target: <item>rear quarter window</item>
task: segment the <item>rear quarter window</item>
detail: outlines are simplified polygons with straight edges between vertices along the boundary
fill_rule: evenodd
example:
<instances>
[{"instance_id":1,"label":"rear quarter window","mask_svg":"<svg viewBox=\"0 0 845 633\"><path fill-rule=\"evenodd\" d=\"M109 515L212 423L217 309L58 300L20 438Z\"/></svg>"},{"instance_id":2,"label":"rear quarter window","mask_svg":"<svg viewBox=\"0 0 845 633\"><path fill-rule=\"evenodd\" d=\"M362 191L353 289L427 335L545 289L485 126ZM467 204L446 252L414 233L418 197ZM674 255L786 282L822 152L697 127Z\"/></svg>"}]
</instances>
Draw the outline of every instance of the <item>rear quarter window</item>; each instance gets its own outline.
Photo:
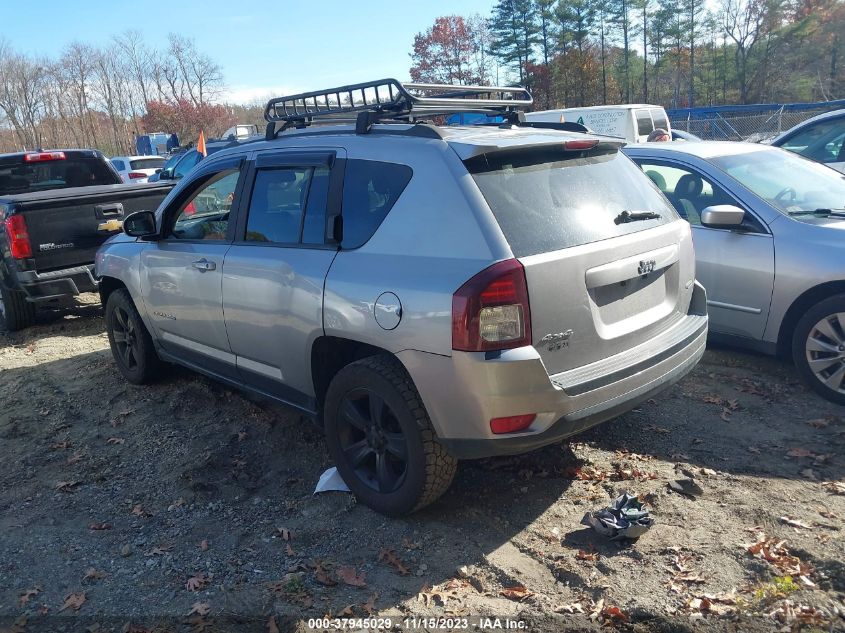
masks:
<instances>
[{"instance_id":1,"label":"rear quarter window","mask_svg":"<svg viewBox=\"0 0 845 633\"><path fill-rule=\"evenodd\" d=\"M637 124L638 134L640 136L646 136L652 132L655 127L652 120L650 112L647 110L636 110L635 115Z\"/></svg>"},{"instance_id":2,"label":"rear quarter window","mask_svg":"<svg viewBox=\"0 0 845 633\"><path fill-rule=\"evenodd\" d=\"M523 257L613 238L662 225L679 218L656 187L630 159L615 150L587 156L575 156L559 150L533 149L484 155L466 161L467 167L490 207L515 256ZM618 224L616 219L623 212L655 212L659 218Z\"/></svg>"},{"instance_id":3,"label":"rear quarter window","mask_svg":"<svg viewBox=\"0 0 845 633\"><path fill-rule=\"evenodd\" d=\"M370 239L403 192L412 177L412 169L405 165L375 161L353 159L347 161L344 180L342 208L343 230L341 246L345 249L352 249L360 247Z\"/></svg>"}]
</instances>

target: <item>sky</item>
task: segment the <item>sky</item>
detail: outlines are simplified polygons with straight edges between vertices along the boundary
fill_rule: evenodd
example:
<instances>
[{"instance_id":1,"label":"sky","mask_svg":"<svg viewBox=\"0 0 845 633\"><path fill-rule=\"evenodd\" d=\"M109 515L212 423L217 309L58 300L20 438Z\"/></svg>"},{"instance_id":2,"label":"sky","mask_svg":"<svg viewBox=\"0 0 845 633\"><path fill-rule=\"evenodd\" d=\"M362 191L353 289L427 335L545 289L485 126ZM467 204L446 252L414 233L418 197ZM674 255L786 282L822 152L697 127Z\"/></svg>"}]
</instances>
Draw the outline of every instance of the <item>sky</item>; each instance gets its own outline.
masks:
<instances>
[{"instance_id":1,"label":"sky","mask_svg":"<svg viewBox=\"0 0 845 633\"><path fill-rule=\"evenodd\" d=\"M1 36L17 51L56 58L65 46L74 40L93 45L106 45L112 37L129 29L140 30L149 46L164 47L169 31L193 37L200 48L222 66L229 102L248 102L280 94L325 88L387 77L408 81L413 35L430 27L438 15L490 13L495 0L430 0L424 3L375 0L360 2L336 0L309 1L205 0L133 0L0 0Z\"/></svg>"}]
</instances>

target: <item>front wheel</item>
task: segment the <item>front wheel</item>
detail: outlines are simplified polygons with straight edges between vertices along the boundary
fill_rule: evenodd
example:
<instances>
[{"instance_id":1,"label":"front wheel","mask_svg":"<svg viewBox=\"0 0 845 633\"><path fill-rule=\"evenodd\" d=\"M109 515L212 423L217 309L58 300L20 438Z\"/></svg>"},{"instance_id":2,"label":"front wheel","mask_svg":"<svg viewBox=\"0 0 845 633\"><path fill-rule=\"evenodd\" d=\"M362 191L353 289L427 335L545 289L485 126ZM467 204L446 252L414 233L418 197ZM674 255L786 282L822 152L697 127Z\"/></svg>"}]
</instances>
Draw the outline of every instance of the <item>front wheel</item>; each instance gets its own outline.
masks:
<instances>
[{"instance_id":1,"label":"front wheel","mask_svg":"<svg viewBox=\"0 0 845 633\"><path fill-rule=\"evenodd\" d=\"M112 353L119 370L128 381L134 384L144 384L149 382L158 374L161 363L156 352L151 338L127 290L119 289L110 294L106 305L105 314L106 327Z\"/></svg>"},{"instance_id":2,"label":"front wheel","mask_svg":"<svg viewBox=\"0 0 845 633\"><path fill-rule=\"evenodd\" d=\"M389 516L399 516L410 513L434 502L448 489L456 472L457 462L438 441L420 397L405 369L394 358L378 356L356 361L342 369L332 381L327 393L324 413L327 444L343 479L359 500L376 511Z\"/></svg>"},{"instance_id":3,"label":"front wheel","mask_svg":"<svg viewBox=\"0 0 845 633\"><path fill-rule=\"evenodd\" d=\"M792 355L797 368L802 377L814 390L827 399L838 404L845 404L845 295L836 295L820 302L809 309L796 325L792 343Z\"/></svg>"}]
</instances>

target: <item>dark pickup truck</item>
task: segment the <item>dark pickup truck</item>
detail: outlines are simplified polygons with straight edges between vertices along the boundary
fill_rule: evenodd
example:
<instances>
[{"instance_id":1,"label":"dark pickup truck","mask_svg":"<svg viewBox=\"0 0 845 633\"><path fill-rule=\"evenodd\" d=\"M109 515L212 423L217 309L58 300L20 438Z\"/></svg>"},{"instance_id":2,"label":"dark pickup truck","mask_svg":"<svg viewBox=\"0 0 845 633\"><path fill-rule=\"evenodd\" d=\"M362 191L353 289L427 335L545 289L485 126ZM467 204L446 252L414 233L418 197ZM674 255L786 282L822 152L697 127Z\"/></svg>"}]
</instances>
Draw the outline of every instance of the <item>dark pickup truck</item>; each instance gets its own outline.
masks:
<instances>
[{"instance_id":1,"label":"dark pickup truck","mask_svg":"<svg viewBox=\"0 0 845 633\"><path fill-rule=\"evenodd\" d=\"M172 180L149 184L124 184L107 159L96 150L50 150L0 155L0 220L4 224L0 234L0 326L12 331L27 327L33 322L38 303L60 300L97 289L98 283L93 274L95 253L102 243L121 228L123 216L138 210L155 210L173 186Z\"/></svg>"}]
</instances>

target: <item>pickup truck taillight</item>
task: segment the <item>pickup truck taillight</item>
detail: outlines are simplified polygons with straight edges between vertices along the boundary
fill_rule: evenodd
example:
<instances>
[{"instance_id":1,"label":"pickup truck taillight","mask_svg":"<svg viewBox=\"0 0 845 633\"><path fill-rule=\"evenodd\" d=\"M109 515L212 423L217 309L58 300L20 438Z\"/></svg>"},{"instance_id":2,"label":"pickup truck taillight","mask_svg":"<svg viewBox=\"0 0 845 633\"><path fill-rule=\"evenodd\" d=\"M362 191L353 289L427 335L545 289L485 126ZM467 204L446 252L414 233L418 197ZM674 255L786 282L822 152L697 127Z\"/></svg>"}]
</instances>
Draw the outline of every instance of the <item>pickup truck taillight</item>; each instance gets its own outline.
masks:
<instances>
[{"instance_id":1,"label":"pickup truck taillight","mask_svg":"<svg viewBox=\"0 0 845 633\"><path fill-rule=\"evenodd\" d=\"M32 257L32 250L24 216L20 215L11 215L4 222L7 237L10 247L12 257L16 259L24 259Z\"/></svg>"},{"instance_id":2,"label":"pickup truck taillight","mask_svg":"<svg viewBox=\"0 0 845 633\"><path fill-rule=\"evenodd\" d=\"M131 179L147 178L147 174L146 173L136 172L129 172L127 176Z\"/></svg>"},{"instance_id":3,"label":"pickup truck taillight","mask_svg":"<svg viewBox=\"0 0 845 633\"><path fill-rule=\"evenodd\" d=\"M499 262L483 270L468 281L453 295L452 308L452 349L459 351L491 351L515 348L531 344L531 326L528 291L524 268L516 258Z\"/></svg>"}]
</instances>

